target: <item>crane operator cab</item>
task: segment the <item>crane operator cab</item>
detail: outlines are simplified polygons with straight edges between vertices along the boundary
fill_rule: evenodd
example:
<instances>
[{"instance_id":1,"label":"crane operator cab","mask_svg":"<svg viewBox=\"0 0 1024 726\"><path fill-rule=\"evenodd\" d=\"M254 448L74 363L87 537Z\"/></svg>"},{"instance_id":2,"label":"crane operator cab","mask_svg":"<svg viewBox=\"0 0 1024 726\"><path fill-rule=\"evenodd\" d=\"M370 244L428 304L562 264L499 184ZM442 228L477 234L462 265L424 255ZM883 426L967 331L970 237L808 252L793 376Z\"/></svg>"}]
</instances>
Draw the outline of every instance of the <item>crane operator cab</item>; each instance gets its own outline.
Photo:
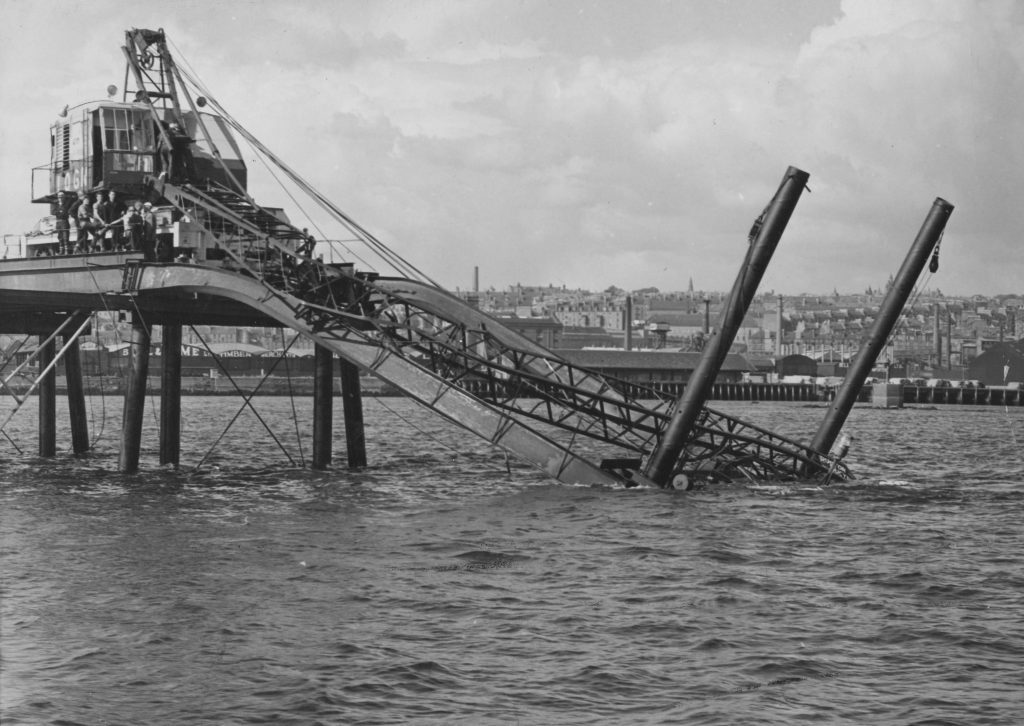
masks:
<instances>
[{"instance_id":1,"label":"crane operator cab","mask_svg":"<svg viewBox=\"0 0 1024 726\"><path fill-rule=\"evenodd\" d=\"M32 169L32 203L49 205L49 214L30 232L16 240L17 257L62 256L103 253L141 255L143 262L194 262L242 266L249 257L264 261L273 245L298 248L308 237L292 225L281 208L257 205L247 192L247 167L232 130L248 135L214 100L193 93L201 88L179 70L168 49L164 30L130 29L125 35L126 80L134 78L134 90L107 86L107 98L64 107L50 127L50 163ZM4 236L4 258L10 244Z\"/></svg>"},{"instance_id":2,"label":"crane operator cab","mask_svg":"<svg viewBox=\"0 0 1024 726\"><path fill-rule=\"evenodd\" d=\"M50 128L51 158L49 166L37 168L33 174L33 193L44 192L32 201L41 202L63 190L75 195L78 191L110 190L129 196L144 193L146 176L172 175L177 183L200 183L209 181L224 185L229 183L228 174L216 160L205 135L197 134L198 121L192 112L183 113L184 128L168 113L166 119L155 119L148 105L140 102L122 102L110 100L85 103L64 111ZM203 113L203 122L214 142L224 165L244 188L246 181L246 165L225 121L219 116ZM48 172L43 190L36 172ZM164 135L174 147L168 150ZM157 123L164 126L165 134L160 133Z\"/></svg>"}]
</instances>

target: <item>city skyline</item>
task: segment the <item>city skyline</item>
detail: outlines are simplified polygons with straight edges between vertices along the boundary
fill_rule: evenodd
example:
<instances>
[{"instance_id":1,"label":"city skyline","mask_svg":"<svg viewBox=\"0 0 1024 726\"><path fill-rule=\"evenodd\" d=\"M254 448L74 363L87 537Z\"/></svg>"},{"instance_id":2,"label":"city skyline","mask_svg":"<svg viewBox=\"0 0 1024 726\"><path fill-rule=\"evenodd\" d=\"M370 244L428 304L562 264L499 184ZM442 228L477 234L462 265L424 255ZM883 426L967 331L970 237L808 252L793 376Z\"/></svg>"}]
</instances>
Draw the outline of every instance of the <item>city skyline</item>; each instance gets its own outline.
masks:
<instances>
[{"instance_id":1,"label":"city skyline","mask_svg":"<svg viewBox=\"0 0 1024 726\"><path fill-rule=\"evenodd\" d=\"M925 284L955 297L1013 288L1024 275L1018 193L1024 186L1024 6L1015 3L944 0L924 2L594 2L399 2L245 1L68 5L51 0L0 0L0 98L11 112L0 135L0 225L4 233L25 233L45 210L29 203L29 172L48 160L48 126L65 105L103 98L108 85L124 86L123 31L130 27L164 27L176 55L251 132L391 248L447 288L469 288L479 263L483 287L505 287L525 278L590 289L682 288L691 276L706 290L728 290L742 258L747 232L790 164L810 172L810 180L761 287L789 294L878 287L898 268L936 195L955 205L942 246L940 271ZM252 192L261 203L285 207L301 227L308 221L252 158ZM343 234L310 215L309 225L330 238Z\"/></svg>"},{"instance_id":2,"label":"city skyline","mask_svg":"<svg viewBox=\"0 0 1024 726\"><path fill-rule=\"evenodd\" d=\"M729 289L707 289L695 285L693 289L686 288L664 289L647 286L628 288L612 284L602 290L587 288L556 285L549 283L526 281L518 281L502 287L480 285L479 294L506 294L518 287L527 290L542 290L553 289L592 295L606 294L613 289L624 294L650 293L658 295L684 296L688 294L725 296L729 294ZM837 295L841 298L872 296L880 298L884 296L885 285L877 285L863 290L847 290L836 288L830 291L820 290L808 290L793 292L783 292L772 289L759 289L755 295L755 299L780 296L788 298L811 297L830 298ZM1024 289L988 292L968 292L961 294L946 293L939 287L924 289L916 288L920 293L914 297L960 299L981 297L987 299L1005 298L1009 297L1024 299ZM462 294L472 293L474 288L460 286L452 289Z\"/></svg>"}]
</instances>

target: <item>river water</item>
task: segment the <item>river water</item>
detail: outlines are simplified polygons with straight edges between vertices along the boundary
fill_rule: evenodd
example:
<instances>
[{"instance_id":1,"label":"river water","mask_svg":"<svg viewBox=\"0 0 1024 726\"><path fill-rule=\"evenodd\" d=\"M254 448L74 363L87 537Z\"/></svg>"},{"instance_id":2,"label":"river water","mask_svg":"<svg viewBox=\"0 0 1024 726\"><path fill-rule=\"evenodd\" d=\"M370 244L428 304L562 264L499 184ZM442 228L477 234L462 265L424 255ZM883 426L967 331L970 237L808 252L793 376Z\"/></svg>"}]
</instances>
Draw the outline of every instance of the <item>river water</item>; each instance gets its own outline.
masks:
<instances>
[{"instance_id":1,"label":"river water","mask_svg":"<svg viewBox=\"0 0 1024 726\"><path fill-rule=\"evenodd\" d=\"M94 452L85 458L34 459L36 412L21 410L8 430L25 455L0 440L0 514L3 573L0 712L4 724L793 724L1024 724L1024 417L1021 409L949 407L854 411L847 429L856 436L849 462L859 479L831 488L719 485L695 492L602 489L558 484L400 399L365 399L370 469L308 470L309 399L254 399L287 454L248 411L217 441L240 405L237 399L184 398L182 469L162 471L155 461L156 418L148 408L141 474L116 474L119 401L89 399ZM809 437L825 409L798 404L734 404L717 408L794 436ZM345 459L340 421L336 458Z\"/></svg>"}]
</instances>

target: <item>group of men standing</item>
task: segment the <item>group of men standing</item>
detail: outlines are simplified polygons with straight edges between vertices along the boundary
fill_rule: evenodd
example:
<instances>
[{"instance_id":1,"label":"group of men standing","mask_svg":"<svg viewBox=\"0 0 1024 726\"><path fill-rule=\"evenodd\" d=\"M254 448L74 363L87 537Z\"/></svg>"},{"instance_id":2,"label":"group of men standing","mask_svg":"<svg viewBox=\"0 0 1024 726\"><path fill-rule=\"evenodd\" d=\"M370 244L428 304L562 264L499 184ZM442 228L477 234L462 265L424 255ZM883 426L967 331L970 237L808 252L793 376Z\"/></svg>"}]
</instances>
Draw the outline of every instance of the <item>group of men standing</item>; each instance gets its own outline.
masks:
<instances>
[{"instance_id":1,"label":"group of men standing","mask_svg":"<svg viewBox=\"0 0 1024 726\"><path fill-rule=\"evenodd\" d=\"M55 208L57 240L56 254L62 255L117 251L142 251L146 260L156 260L156 242L157 220L151 203L138 201L128 205L121 201L113 190L106 193L96 192L92 201L84 190L79 190L76 199L62 189L58 194ZM73 247L70 239L72 220L77 228L77 239Z\"/></svg>"},{"instance_id":2,"label":"group of men standing","mask_svg":"<svg viewBox=\"0 0 1024 726\"><path fill-rule=\"evenodd\" d=\"M142 251L146 260L157 260L157 219L150 202L135 201L129 205L119 199L115 191L96 191L92 200L86 190L79 190L76 198L70 191L60 190L52 207L56 220L57 244L39 253L49 255L65 255L95 252L126 251ZM158 163L161 170L160 177L177 184L194 182L197 176L191 148L194 141L177 122L162 123L162 129L158 136ZM72 228L77 229L77 239L72 244L71 237Z\"/></svg>"}]
</instances>

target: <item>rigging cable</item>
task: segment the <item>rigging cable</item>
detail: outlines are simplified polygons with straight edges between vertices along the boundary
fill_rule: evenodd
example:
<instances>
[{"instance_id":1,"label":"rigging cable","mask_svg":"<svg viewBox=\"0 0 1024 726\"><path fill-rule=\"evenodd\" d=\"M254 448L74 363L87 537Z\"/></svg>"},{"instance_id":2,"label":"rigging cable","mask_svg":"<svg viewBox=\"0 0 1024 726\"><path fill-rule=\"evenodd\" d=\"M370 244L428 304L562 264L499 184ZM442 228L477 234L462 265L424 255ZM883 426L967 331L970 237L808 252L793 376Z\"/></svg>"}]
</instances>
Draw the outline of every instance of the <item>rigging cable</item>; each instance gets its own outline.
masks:
<instances>
[{"instance_id":1,"label":"rigging cable","mask_svg":"<svg viewBox=\"0 0 1024 726\"><path fill-rule=\"evenodd\" d=\"M931 271L925 273L923 280L913 289L910 297L903 307L903 311L912 310L917 301L927 288L933 275ZM890 332L882 349L883 351L891 346L895 352L895 344L897 336L906 328L909 321L905 314L901 314L899 319Z\"/></svg>"},{"instance_id":2,"label":"rigging cable","mask_svg":"<svg viewBox=\"0 0 1024 726\"><path fill-rule=\"evenodd\" d=\"M86 262L86 267L98 295L108 316L111 316L111 320L118 344L122 342L120 330L113 316L113 312L107 303L106 296L113 293L110 291L104 292L99 286L91 267L96 266L95 263L90 263ZM101 371L99 378L100 382L101 416L101 424L90 445L90 449L94 449L105 431L106 417L106 401L104 375ZM90 412L92 412L91 401L90 403ZM97 333L97 341L99 337Z\"/></svg>"},{"instance_id":3,"label":"rigging cable","mask_svg":"<svg viewBox=\"0 0 1024 726\"><path fill-rule=\"evenodd\" d=\"M181 55L175 46L175 51L179 57L178 73L189 81L196 90L206 96L207 100L228 124L233 128L256 150L261 161L274 179L302 210L302 207L286 188L267 163L266 159L270 159L280 169L301 189L345 226L355 235L356 239L363 242L394 268L407 276L425 280L437 286L435 282L408 262L395 253L333 204L245 129L218 102L201 81L189 63Z\"/></svg>"},{"instance_id":4,"label":"rigging cable","mask_svg":"<svg viewBox=\"0 0 1024 726\"><path fill-rule=\"evenodd\" d=\"M296 439L299 451L301 464L305 467L305 460L304 455L295 406L295 400L290 369L287 358L287 350L291 349L291 344L285 347L284 327L279 328L282 346L282 358L285 364L285 370L292 412L292 418L295 428ZM294 343L299 337L297 333L292 342Z\"/></svg>"},{"instance_id":5,"label":"rigging cable","mask_svg":"<svg viewBox=\"0 0 1024 726\"><path fill-rule=\"evenodd\" d=\"M343 224L356 236L401 274L438 285L424 273L385 245L378 239L330 201L256 138L224 109L197 77L179 67L179 72L199 91L204 94L209 104L220 114L222 118L255 148L269 159L277 166L301 189L337 220Z\"/></svg>"},{"instance_id":6,"label":"rigging cable","mask_svg":"<svg viewBox=\"0 0 1024 726\"><path fill-rule=\"evenodd\" d=\"M246 407L250 408L254 414L294 467L295 462L293 458L287 451L269 426L251 403L251 398L256 394L255 390L245 397L243 404L235 414L204 456L194 468L193 472L197 471L204 463L230 429ZM190 328L206 349L213 356L216 363L225 373L236 389L240 390L237 384L223 366L219 358L212 351L193 325ZM274 366L272 366L264 380L268 377ZM284 351L283 356L288 352Z\"/></svg>"},{"instance_id":7,"label":"rigging cable","mask_svg":"<svg viewBox=\"0 0 1024 726\"><path fill-rule=\"evenodd\" d=\"M19 455L22 455L24 452L10 436L5 430L0 431L11 445L12 445Z\"/></svg>"},{"instance_id":8,"label":"rigging cable","mask_svg":"<svg viewBox=\"0 0 1024 726\"><path fill-rule=\"evenodd\" d=\"M436 428L428 430L418 426L410 419L386 404L383 400L384 396L376 396L375 399L379 405L411 428L442 447L454 452L453 459L461 455L465 455L463 451L449 444L438 437ZM499 445L491 441L487 441L490 447L503 453L505 460L505 468L498 467L489 462L484 463L487 467L499 472L511 473L511 468L509 462L509 453Z\"/></svg>"},{"instance_id":9,"label":"rigging cable","mask_svg":"<svg viewBox=\"0 0 1024 726\"><path fill-rule=\"evenodd\" d=\"M338 242L351 258L357 260L370 270L376 271L375 266L369 262L347 245L346 241L366 243L366 241L357 235L348 240L327 240L323 229L312 218L301 203L283 183L267 162L266 157L250 141L250 148L273 179L298 208L310 223L321 235L333 251L335 242ZM198 79L198 75L186 60L181 58L182 63L190 68L191 73L182 70L180 66L175 66L178 73L178 79L184 88L185 84L186 77L193 89L209 97L209 91ZM253 205L258 206L253 199L243 190L243 194ZM227 122L227 114L221 110L222 116ZM176 45L175 52L179 53ZM245 136L246 140L249 141L249 137ZM355 233L350 228L350 232Z\"/></svg>"},{"instance_id":10,"label":"rigging cable","mask_svg":"<svg viewBox=\"0 0 1024 726\"><path fill-rule=\"evenodd\" d=\"M26 335L17 346L14 352L9 357L4 353L4 359L0 367L0 375L6 367L7 363L14 361L14 356L25 344L30 336ZM0 429L0 432L21 456L24 452L18 445L4 429ZM12 397L17 398L12 390L7 387L6 382L1 381L4 388L10 391Z\"/></svg>"},{"instance_id":11,"label":"rigging cable","mask_svg":"<svg viewBox=\"0 0 1024 726\"><path fill-rule=\"evenodd\" d=\"M939 270L939 257L941 244L944 236L944 229L940 234L931 253L928 265L928 269L923 278L913 289L909 299L902 309L911 311L923 292L927 289L933 276ZM895 346L895 339L897 335L905 326L907 322L905 318L894 326L886 342L885 347Z\"/></svg>"}]
</instances>

